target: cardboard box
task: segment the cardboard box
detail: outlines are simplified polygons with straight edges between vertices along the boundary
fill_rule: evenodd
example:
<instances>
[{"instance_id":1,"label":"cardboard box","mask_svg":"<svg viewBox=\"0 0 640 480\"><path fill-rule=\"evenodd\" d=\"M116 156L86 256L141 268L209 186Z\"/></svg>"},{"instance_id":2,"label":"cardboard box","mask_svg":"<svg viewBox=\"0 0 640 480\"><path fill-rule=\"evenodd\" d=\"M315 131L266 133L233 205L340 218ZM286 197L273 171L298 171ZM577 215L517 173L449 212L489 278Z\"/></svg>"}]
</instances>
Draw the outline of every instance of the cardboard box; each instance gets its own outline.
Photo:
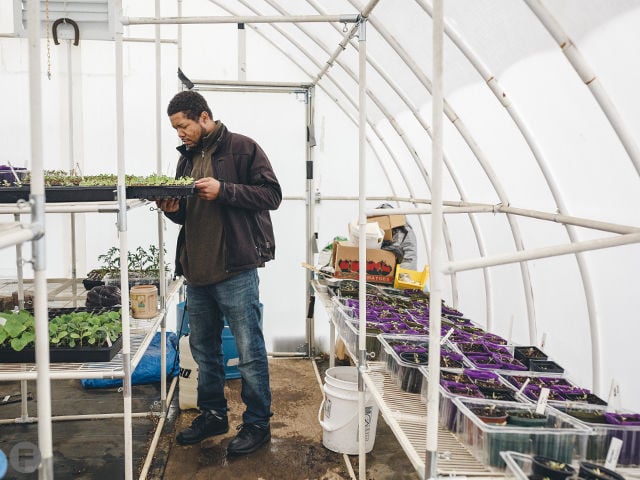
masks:
<instances>
[{"instance_id":1,"label":"cardboard box","mask_svg":"<svg viewBox=\"0 0 640 480\"><path fill-rule=\"evenodd\" d=\"M380 249L366 249L367 269L366 282L393 285L396 260L395 255L388 251ZM333 249L332 265L335 271L334 276L338 278L359 279L359 247L348 242L334 242Z\"/></svg>"},{"instance_id":2,"label":"cardboard box","mask_svg":"<svg viewBox=\"0 0 640 480\"><path fill-rule=\"evenodd\" d=\"M380 215L382 216L368 217L366 222L378 222L380 228L384 230L385 234L383 240L392 240L392 229L396 227L402 226L406 224L406 220L405 215Z\"/></svg>"}]
</instances>

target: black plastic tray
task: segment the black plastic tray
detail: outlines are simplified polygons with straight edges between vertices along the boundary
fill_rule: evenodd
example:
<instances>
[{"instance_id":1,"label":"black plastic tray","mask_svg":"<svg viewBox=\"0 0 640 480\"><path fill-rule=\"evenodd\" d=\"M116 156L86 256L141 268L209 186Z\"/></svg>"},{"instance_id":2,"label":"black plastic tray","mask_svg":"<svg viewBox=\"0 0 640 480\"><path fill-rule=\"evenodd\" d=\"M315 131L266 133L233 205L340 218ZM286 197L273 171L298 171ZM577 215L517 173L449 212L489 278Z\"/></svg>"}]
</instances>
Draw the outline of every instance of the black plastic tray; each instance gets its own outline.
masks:
<instances>
[{"instance_id":1,"label":"black plastic tray","mask_svg":"<svg viewBox=\"0 0 640 480\"><path fill-rule=\"evenodd\" d=\"M51 187L45 187L45 201L50 203L73 202L112 201L116 199L116 189L112 186L53 186ZM14 203L20 200L29 200L30 186L26 185L19 187L15 186L7 187L0 187L0 203Z\"/></svg>"},{"instance_id":2,"label":"black plastic tray","mask_svg":"<svg viewBox=\"0 0 640 480\"><path fill-rule=\"evenodd\" d=\"M49 320L53 319L53 318L64 314L80 312L91 312L95 314L99 314L107 312L116 311L120 311L122 306L114 306L112 307L99 307L95 308L81 307L64 307L48 308L48 316ZM33 314L33 308L27 308L26 310Z\"/></svg>"},{"instance_id":3,"label":"black plastic tray","mask_svg":"<svg viewBox=\"0 0 640 480\"><path fill-rule=\"evenodd\" d=\"M155 198L172 198L190 196L194 193L194 184L189 185L152 186L126 186L126 197L130 199L136 198L140 199Z\"/></svg>"},{"instance_id":4,"label":"black plastic tray","mask_svg":"<svg viewBox=\"0 0 640 480\"><path fill-rule=\"evenodd\" d=\"M88 291L92 289L93 287L105 285L105 282L101 280L94 280L86 278L82 280L82 281L84 288Z\"/></svg>"},{"instance_id":5,"label":"black plastic tray","mask_svg":"<svg viewBox=\"0 0 640 480\"><path fill-rule=\"evenodd\" d=\"M112 201L116 200L116 186L52 186L45 188L45 200L50 203ZM182 197L189 196L194 193L194 185L159 186L126 186L126 199L132 199ZM29 200L30 185L0 187L0 203L15 203L19 200Z\"/></svg>"},{"instance_id":6,"label":"black plastic tray","mask_svg":"<svg viewBox=\"0 0 640 480\"><path fill-rule=\"evenodd\" d=\"M122 336L119 336L117 340L110 346L100 347L50 348L50 362L55 363L79 363L102 362L109 362L122 348ZM4 348L0 348L0 363L35 363L35 348L26 348L18 352L11 349Z\"/></svg>"}]
</instances>

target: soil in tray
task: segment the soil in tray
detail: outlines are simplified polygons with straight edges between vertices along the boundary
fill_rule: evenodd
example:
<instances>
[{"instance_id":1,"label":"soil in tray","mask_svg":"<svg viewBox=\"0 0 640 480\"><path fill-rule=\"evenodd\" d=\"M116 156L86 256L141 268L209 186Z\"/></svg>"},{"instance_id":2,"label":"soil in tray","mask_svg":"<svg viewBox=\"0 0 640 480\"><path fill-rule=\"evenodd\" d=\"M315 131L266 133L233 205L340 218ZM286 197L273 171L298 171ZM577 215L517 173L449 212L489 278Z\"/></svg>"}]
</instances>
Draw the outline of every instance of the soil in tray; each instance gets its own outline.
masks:
<instances>
[{"instance_id":1,"label":"soil in tray","mask_svg":"<svg viewBox=\"0 0 640 480\"><path fill-rule=\"evenodd\" d=\"M126 186L126 197L130 199L135 198L147 199L148 198L167 198L191 196L194 192L194 185L178 185L156 186Z\"/></svg>"},{"instance_id":2,"label":"soil in tray","mask_svg":"<svg viewBox=\"0 0 640 480\"><path fill-rule=\"evenodd\" d=\"M122 349L122 335L111 345L113 346L95 347L88 346L71 348L50 348L50 362L55 363L75 363L106 362L111 361L116 354ZM26 348L21 351L16 351L6 348L0 348L0 363L35 363L35 348Z\"/></svg>"}]
</instances>

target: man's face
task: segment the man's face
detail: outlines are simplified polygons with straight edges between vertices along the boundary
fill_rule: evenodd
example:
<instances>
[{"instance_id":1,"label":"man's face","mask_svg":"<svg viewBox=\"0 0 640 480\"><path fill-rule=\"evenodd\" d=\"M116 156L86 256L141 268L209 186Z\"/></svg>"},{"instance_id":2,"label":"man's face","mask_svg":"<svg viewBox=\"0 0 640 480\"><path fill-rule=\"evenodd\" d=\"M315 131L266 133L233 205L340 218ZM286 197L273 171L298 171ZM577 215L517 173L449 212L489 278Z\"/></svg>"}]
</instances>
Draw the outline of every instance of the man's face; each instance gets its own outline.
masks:
<instances>
[{"instance_id":1,"label":"man's face","mask_svg":"<svg viewBox=\"0 0 640 480\"><path fill-rule=\"evenodd\" d=\"M169 117L172 127L176 130L179 137L187 147L192 147L198 144L199 140L201 139L205 132L203 115L207 115L205 111L199 116L197 121L187 118L183 112L177 112Z\"/></svg>"}]
</instances>

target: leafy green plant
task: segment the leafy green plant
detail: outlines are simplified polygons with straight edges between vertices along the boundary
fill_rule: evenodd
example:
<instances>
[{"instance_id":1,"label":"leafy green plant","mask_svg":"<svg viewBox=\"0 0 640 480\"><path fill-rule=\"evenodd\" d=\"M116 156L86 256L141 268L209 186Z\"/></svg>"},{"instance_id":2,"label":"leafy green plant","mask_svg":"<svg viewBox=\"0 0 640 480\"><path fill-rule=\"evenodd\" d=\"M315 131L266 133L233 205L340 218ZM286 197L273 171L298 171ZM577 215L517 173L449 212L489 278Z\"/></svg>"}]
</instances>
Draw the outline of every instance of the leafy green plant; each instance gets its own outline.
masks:
<instances>
[{"instance_id":1,"label":"leafy green plant","mask_svg":"<svg viewBox=\"0 0 640 480\"><path fill-rule=\"evenodd\" d=\"M34 317L28 312L23 310L18 312L6 312L1 315L6 319L5 325L0 325L0 346L9 346L16 351L20 351L35 340L35 336Z\"/></svg>"},{"instance_id":2,"label":"leafy green plant","mask_svg":"<svg viewBox=\"0 0 640 480\"><path fill-rule=\"evenodd\" d=\"M97 314L86 312L75 312L61 315L52 319L49 323L49 329L50 343L55 346L67 346L71 348L78 346L94 346L98 347L107 345L121 334L122 328L120 320L120 313L114 311Z\"/></svg>"},{"instance_id":3,"label":"leafy green plant","mask_svg":"<svg viewBox=\"0 0 640 480\"><path fill-rule=\"evenodd\" d=\"M122 332L121 315L119 311L109 311L101 313L81 312L66 313L52 318L49 322L49 341L52 347L69 348L88 346L102 347L107 346L118 338ZM30 312L23 310L16 313L8 312L1 314L6 320L5 325L0 325L0 347L21 351L27 347L34 347L35 329L34 317Z\"/></svg>"},{"instance_id":4,"label":"leafy green plant","mask_svg":"<svg viewBox=\"0 0 640 480\"><path fill-rule=\"evenodd\" d=\"M139 276L154 277L159 277L159 249L155 245L151 245L146 249L139 245L134 252L129 251L127 256L130 272L136 272ZM108 249L106 253L98 256L98 260L102 262L101 270L112 276L118 274L120 270L120 252L119 248L114 246ZM169 271L169 266L165 261L165 271ZM167 253L165 248L164 253Z\"/></svg>"},{"instance_id":5,"label":"leafy green plant","mask_svg":"<svg viewBox=\"0 0 640 480\"><path fill-rule=\"evenodd\" d=\"M44 170L44 180L45 186L113 186L117 185L118 176L114 174L103 174L82 176L73 171L70 174L63 170ZM125 175L125 186L169 186L190 185L194 182L193 178L187 176L176 179L165 175L152 174L147 176ZM30 184L30 173L25 176L22 183L26 184Z\"/></svg>"}]
</instances>

